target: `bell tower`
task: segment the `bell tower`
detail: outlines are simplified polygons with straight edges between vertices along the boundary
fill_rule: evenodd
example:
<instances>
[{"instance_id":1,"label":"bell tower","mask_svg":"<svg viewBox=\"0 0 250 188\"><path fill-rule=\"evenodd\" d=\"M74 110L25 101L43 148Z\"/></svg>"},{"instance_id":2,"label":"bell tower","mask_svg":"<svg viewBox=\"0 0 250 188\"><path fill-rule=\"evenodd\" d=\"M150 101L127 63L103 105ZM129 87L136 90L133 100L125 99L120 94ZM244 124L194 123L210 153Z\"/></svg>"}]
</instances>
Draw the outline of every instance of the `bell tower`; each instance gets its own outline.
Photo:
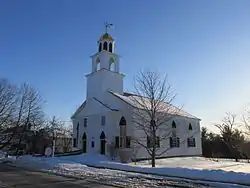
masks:
<instances>
[{"instance_id":1,"label":"bell tower","mask_svg":"<svg viewBox=\"0 0 250 188\"><path fill-rule=\"evenodd\" d=\"M107 28L111 26L111 24L106 24L105 27L105 33L101 36L97 42L97 49L98 47L97 53L91 56L92 60L92 70L90 74L86 75L87 79L87 98L90 98L95 97L100 100L102 100L104 92L110 91L119 93L123 93L123 79L124 75L120 73L119 69L119 65L120 59L119 55L115 53L115 41L109 33L108 35Z\"/></svg>"}]
</instances>

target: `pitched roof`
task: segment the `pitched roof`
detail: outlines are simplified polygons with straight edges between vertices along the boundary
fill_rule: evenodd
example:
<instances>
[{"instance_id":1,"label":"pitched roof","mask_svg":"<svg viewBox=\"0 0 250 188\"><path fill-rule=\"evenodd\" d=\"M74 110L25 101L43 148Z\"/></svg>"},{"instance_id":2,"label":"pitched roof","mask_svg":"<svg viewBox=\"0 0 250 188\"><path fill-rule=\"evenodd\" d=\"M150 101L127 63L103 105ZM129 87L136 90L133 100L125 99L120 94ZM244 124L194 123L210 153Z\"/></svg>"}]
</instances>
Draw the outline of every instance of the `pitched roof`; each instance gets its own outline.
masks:
<instances>
[{"instance_id":1,"label":"pitched roof","mask_svg":"<svg viewBox=\"0 0 250 188\"><path fill-rule=\"evenodd\" d=\"M75 117L81 110L82 109L84 108L86 104L86 99L78 108L75 112L71 117L71 119L75 118Z\"/></svg>"},{"instance_id":2,"label":"pitched roof","mask_svg":"<svg viewBox=\"0 0 250 188\"><path fill-rule=\"evenodd\" d=\"M119 98L128 104L132 106L137 108L141 108L146 105L147 108L147 105L149 110L150 108L150 99L130 93L126 93L126 92L122 94L116 93L110 91L110 93ZM180 109L173 105L169 104L166 102L161 102L159 106L160 108L164 113L164 111L168 113L172 113L176 115L185 117L195 119L201 120L200 119L188 113L181 109ZM142 108L145 109L145 107Z\"/></svg>"},{"instance_id":3,"label":"pitched roof","mask_svg":"<svg viewBox=\"0 0 250 188\"><path fill-rule=\"evenodd\" d=\"M117 93L109 91L112 94L125 102L130 105L134 107L140 108L140 104L137 102L135 101L139 101L141 100L143 101L143 105L147 105L149 109L150 107L150 101L148 98L139 96L132 93L129 93L125 92L122 94ZM160 108L168 112L169 113L173 112L173 114L189 118L201 120L201 119L188 113L181 109L179 109L175 106L167 103L166 102L162 102L160 105ZM106 104L94 97L92 98L110 110L115 111L119 111L119 109L111 107L110 105ZM86 103L86 101L85 100L71 117L71 119L75 118L76 115L85 107Z\"/></svg>"},{"instance_id":4,"label":"pitched roof","mask_svg":"<svg viewBox=\"0 0 250 188\"><path fill-rule=\"evenodd\" d=\"M95 100L105 107L112 111L120 111L118 109L114 108L113 108L107 104L106 104L94 97L92 98ZM76 115L84 108L86 104L86 100L85 99L84 103L82 103L78 109L76 111L71 117L71 119L75 118Z\"/></svg>"}]
</instances>

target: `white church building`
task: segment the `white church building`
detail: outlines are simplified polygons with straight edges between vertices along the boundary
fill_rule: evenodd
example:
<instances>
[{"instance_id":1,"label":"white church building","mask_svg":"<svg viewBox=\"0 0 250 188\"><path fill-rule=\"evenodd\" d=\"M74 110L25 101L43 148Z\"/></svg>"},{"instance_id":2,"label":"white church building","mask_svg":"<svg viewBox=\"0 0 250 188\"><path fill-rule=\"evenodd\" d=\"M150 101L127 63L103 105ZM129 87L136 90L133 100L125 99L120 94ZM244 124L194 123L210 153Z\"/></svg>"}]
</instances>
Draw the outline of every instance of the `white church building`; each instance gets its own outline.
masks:
<instances>
[{"instance_id":1,"label":"white church building","mask_svg":"<svg viewBox=\"0 0 250 188\"><path fill-rule=\"evenodd\" d=\"M91 56L92 60L92 69L90 73L86 75L87 81L87 90L86 99L71 117L73 124L73 148L80 149L86 153L93 153L107 155L111 154L111 147L113 144L117 151L127 152L128 157L133 160L146 159L150 157L145 148L141 147L135 147L131 141L131 138L140 134L135 130L135 126L132 121L132 115L134 106L132 98L136 96L131 93L127 93L123 91L123 80L124 76L120 71L120 59L119 55L115 53L115 40L107 32L102 35L98 41L98 52ZM169 138L157 144L161 151L168 150L159 157L184 156L198 156L202 155L200 125L200 119L193 116L186 112L181 110L177 116L170 122L168 122L171 130L173 132Z\"/></svg>"}]
</instances>

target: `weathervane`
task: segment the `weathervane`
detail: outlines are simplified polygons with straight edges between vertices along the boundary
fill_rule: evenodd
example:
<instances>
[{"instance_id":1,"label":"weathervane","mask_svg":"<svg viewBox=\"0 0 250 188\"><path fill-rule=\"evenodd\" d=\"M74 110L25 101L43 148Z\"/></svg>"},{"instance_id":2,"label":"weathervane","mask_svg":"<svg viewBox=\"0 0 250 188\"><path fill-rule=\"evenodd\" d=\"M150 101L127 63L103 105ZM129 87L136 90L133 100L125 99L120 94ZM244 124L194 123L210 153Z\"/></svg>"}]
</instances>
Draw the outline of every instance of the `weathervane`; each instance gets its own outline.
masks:
<instances>
[{"instance_id":1,"label":"weathervane","mask_svg":"<svg viewBox=\"0 0 250 188\"><path fill-rule=\"evenodd\" d=\"M106 34L109 27L110 29L113 25L114 24L110 24L107 22L105 22L105 32Z\"/></svg>"}]
</instances>

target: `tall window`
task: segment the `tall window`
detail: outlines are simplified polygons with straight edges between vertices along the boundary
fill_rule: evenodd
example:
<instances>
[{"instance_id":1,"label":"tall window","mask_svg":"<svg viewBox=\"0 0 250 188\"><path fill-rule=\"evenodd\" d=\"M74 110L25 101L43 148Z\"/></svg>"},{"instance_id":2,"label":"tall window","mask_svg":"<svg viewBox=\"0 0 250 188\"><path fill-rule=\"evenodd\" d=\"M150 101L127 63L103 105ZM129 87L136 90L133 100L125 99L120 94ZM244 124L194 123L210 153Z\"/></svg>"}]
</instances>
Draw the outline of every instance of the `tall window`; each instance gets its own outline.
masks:
<instances>
[{"instance_id":1,"label":"tall window","mask_svg":"<svg viewBox=\"0 0 250 188\"><path fill-rule=\"evenodd\" d=\"M115 148L119 148L119 136L116 136L115 139Z\"/></svg>"},{"instance_id":2,"label":"tall window","mask_svg":"<svg viewBox=\"0 0 250 188\"><path fill-rule=\"evenodd\" d=\"M176 128L176 124L174 120L172 123L172 128Z\"/></svg>"},{"instance_id":3,"label":"tall window","mask_svg":"<svg viewBox=\"0 0 250 188\"><path fill-rule=\"evenodd\" d=\"M109 43L109 52L113 53L112 52L112 43Z\"/></svg>"},{"instance_id":4,"label":"tall window","mask_svg":"<svg viewBox=\"0 0 250 188\"><path fill-rule=\"evenodd\" d=\"M187 141L188 147L196 147L196 145L195 138L188 138Z\"/></svg>"},{"instance_id":5,"label":"tall window","mask_svg":"<svg viewBox=\"0 0 250 188\"><path fill-rule=\"evenodd\" d=\"M108 45L106 41L105 40L103 47L104 50L107 50L107 45Z\"/></svg>"},{"instance_id":6,"label":"tall window","mask_svg":"<svg viewBox=\"0 0 250 188\"><path fill-rule=\"evenodd\" d=\"M101 116L101 125L105 125L106 120L105 116Z\"/></svg>"},{"instance_id":7,"label":"tall window","mask_svg":"<svg viewBox=\"0 0 250 188\"><path fill-rule=\"evenodd\" d=\"M84 118L84 127L87 127L87 118Z\"/></svg>"},{"instance_id":8,"label":"tall window","mask_svg":"<svg viewBox=\"0 0 250 188\"><path fill-rule=\"evenodd\" d=\"M77 147L77 139L75 137L73 140L73 147Z\"/></svg>"},{"instance_id":9,"label":"tall window","mask_svg":"<svg viewBox=\"0 0 250 188\"><path fill-rule=\"evenodd\" d=\"M189 125L189 130L192 130L192 126L190 122Z\"/></svg>"},{"instance_id":10,"label":"tall window","mask_svg":"<svg viewBox=\"0 0 250 188\"><path fill-rule=\"evenodd\" d=\"M91 147L94 148L94 141L91 142Z\"/></svg>"},{"instance_id":11,"label":"tall window","mask_svg":"<svg viewBox=\"0 0 250 188\"><path fill-rule=\"evenodd\" d=\"M170 147L172 148L176 147L180 147L180 141L179 137L170 137Z\"/></svg>"}]
</instances>

